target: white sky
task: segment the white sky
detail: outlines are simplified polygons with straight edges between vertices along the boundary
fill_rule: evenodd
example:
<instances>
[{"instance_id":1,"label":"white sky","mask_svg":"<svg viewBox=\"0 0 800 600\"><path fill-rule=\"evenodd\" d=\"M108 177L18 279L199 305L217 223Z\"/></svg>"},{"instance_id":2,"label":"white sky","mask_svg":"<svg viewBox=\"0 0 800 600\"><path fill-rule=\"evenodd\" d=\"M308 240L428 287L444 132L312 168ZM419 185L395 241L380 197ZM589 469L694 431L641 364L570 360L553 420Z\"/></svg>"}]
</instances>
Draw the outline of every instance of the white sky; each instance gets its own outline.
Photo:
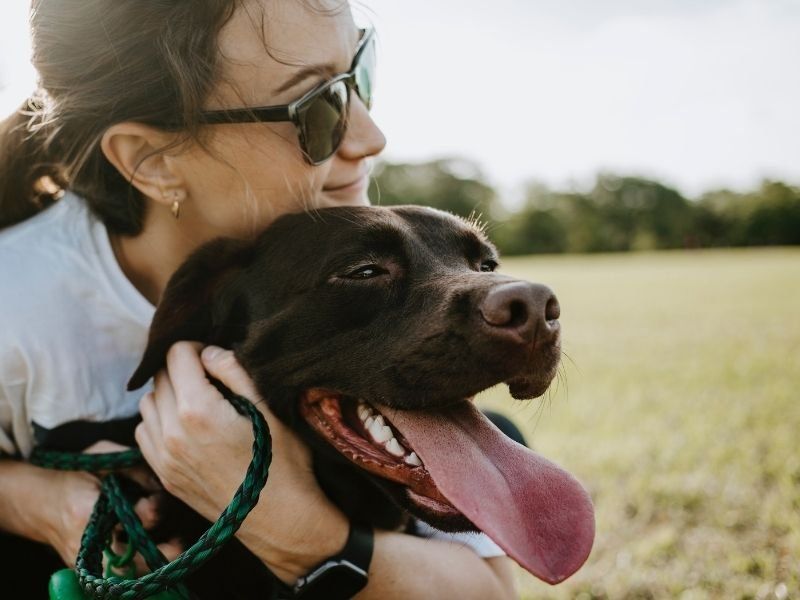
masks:
<instances>
[{"instance_id":1,"label":"white sky","mask_svg":"<svg viewBox=\"0 0 800 600\"><path fill-rule=\"evenodd\" d=\"M452 154L477 160L495 185L508 192L530 177L557 186L586 182L599 170L656 176L691 195L713 186L750 187L765 175L800 183L800 0L434 0L360 0L380 34L378 98L373 114L389 138L386 159L415 161ZM10 113L32 89L35 80L27 61L26 11L30 0L6 0L0 9L0 112Z\"/></svg>"}]
</instances>

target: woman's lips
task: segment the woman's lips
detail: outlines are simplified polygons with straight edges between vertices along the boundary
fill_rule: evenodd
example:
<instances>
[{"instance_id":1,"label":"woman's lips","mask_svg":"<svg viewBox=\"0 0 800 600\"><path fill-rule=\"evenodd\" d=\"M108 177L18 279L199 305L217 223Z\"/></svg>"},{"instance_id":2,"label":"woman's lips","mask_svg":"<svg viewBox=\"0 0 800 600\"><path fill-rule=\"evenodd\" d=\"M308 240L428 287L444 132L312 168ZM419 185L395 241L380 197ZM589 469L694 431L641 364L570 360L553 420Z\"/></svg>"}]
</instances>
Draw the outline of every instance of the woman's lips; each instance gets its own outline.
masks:
<instances>
[{"instance_id":1,"label":"woman's lips","mask_svg":"<svg viewBox=\"0 0 800 600\"><path fill-rule=\"evenodd\" d=\"M365 189L368 181L368 175L363 175L352 182L337 186L324 187L322 191L329 192L356 192Z\"/></svg>"}]
</instances>

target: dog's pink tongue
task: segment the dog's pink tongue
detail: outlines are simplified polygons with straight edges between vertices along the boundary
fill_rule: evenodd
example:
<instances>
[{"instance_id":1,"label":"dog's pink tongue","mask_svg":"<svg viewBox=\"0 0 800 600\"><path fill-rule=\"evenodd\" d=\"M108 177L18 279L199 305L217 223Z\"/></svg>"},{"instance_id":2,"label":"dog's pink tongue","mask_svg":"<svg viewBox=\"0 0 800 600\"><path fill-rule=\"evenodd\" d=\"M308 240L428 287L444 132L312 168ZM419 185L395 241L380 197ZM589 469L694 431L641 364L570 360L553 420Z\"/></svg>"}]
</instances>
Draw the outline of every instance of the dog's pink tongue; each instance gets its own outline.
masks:
<instances>
[{"instance_id":1,"label":"dog's pink tongue","mask_svg":"<svg viewBox=\"0 0 800 600\"><path fill-rule=\"evenodd\" d=\"M451 503L492 539L523 567L551 585L562 581L578 570L588 557L593 543L595 528L593 507L587 492L575 478L551 462L505 436L469 401L436 412L382 410L418 454L438 488Z\"/></svg>"}]
</instances>

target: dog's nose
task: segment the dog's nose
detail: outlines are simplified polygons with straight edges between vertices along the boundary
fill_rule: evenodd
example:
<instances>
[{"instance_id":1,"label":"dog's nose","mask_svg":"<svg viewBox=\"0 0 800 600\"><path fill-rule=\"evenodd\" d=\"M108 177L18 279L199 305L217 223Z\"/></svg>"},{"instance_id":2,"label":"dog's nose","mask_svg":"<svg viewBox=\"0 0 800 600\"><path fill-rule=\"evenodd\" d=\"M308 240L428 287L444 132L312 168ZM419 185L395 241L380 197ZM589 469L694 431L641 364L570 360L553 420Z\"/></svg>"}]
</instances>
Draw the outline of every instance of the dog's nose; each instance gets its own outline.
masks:
<instances>
[{"instance_id":1,"label":"dog's nose","mask_svg":"<svg viewBox=\"0 0 800 600\"><path fill-rule=\"evenodd\" d=\"M556 297L552 290L546 286L522 281L499 284L491 289L481 303L479 308L484 321L491 329L492 334L511 338L522 343L531 343L535 339L542 344L551 341L557 336L559 329L560 306Z\"/></svg>"}]
</instances>

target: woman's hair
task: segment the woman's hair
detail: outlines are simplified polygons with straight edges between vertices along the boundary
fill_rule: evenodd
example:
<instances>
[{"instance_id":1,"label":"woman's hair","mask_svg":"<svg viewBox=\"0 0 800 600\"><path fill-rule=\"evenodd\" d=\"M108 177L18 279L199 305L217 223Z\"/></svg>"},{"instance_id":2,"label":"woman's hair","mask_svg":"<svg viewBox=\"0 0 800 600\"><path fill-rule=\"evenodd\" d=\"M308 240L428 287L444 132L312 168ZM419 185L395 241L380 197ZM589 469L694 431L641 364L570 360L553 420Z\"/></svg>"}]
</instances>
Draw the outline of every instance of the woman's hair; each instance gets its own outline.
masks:
<instances>
[{"instance_id":1,"label":"woman's hair","mask_svg":"<svg viewBox=\"0 0 800 600\"><path fill-rule=\"evenodd\" d=\"M0 125L0 229L23 220L53 203L67 187L82 196L111 232L130 236L141 232L144 218L145 199L106 159L99 146L103 134L110 125L128 120L155 125L167 122L178 123L188 140L199 136L199 114L218 77L218 34L236 10L238 0L33 0L31 12L33 63L39 75L39 89L20 109Z\"/></svg>"}]
</instances>

